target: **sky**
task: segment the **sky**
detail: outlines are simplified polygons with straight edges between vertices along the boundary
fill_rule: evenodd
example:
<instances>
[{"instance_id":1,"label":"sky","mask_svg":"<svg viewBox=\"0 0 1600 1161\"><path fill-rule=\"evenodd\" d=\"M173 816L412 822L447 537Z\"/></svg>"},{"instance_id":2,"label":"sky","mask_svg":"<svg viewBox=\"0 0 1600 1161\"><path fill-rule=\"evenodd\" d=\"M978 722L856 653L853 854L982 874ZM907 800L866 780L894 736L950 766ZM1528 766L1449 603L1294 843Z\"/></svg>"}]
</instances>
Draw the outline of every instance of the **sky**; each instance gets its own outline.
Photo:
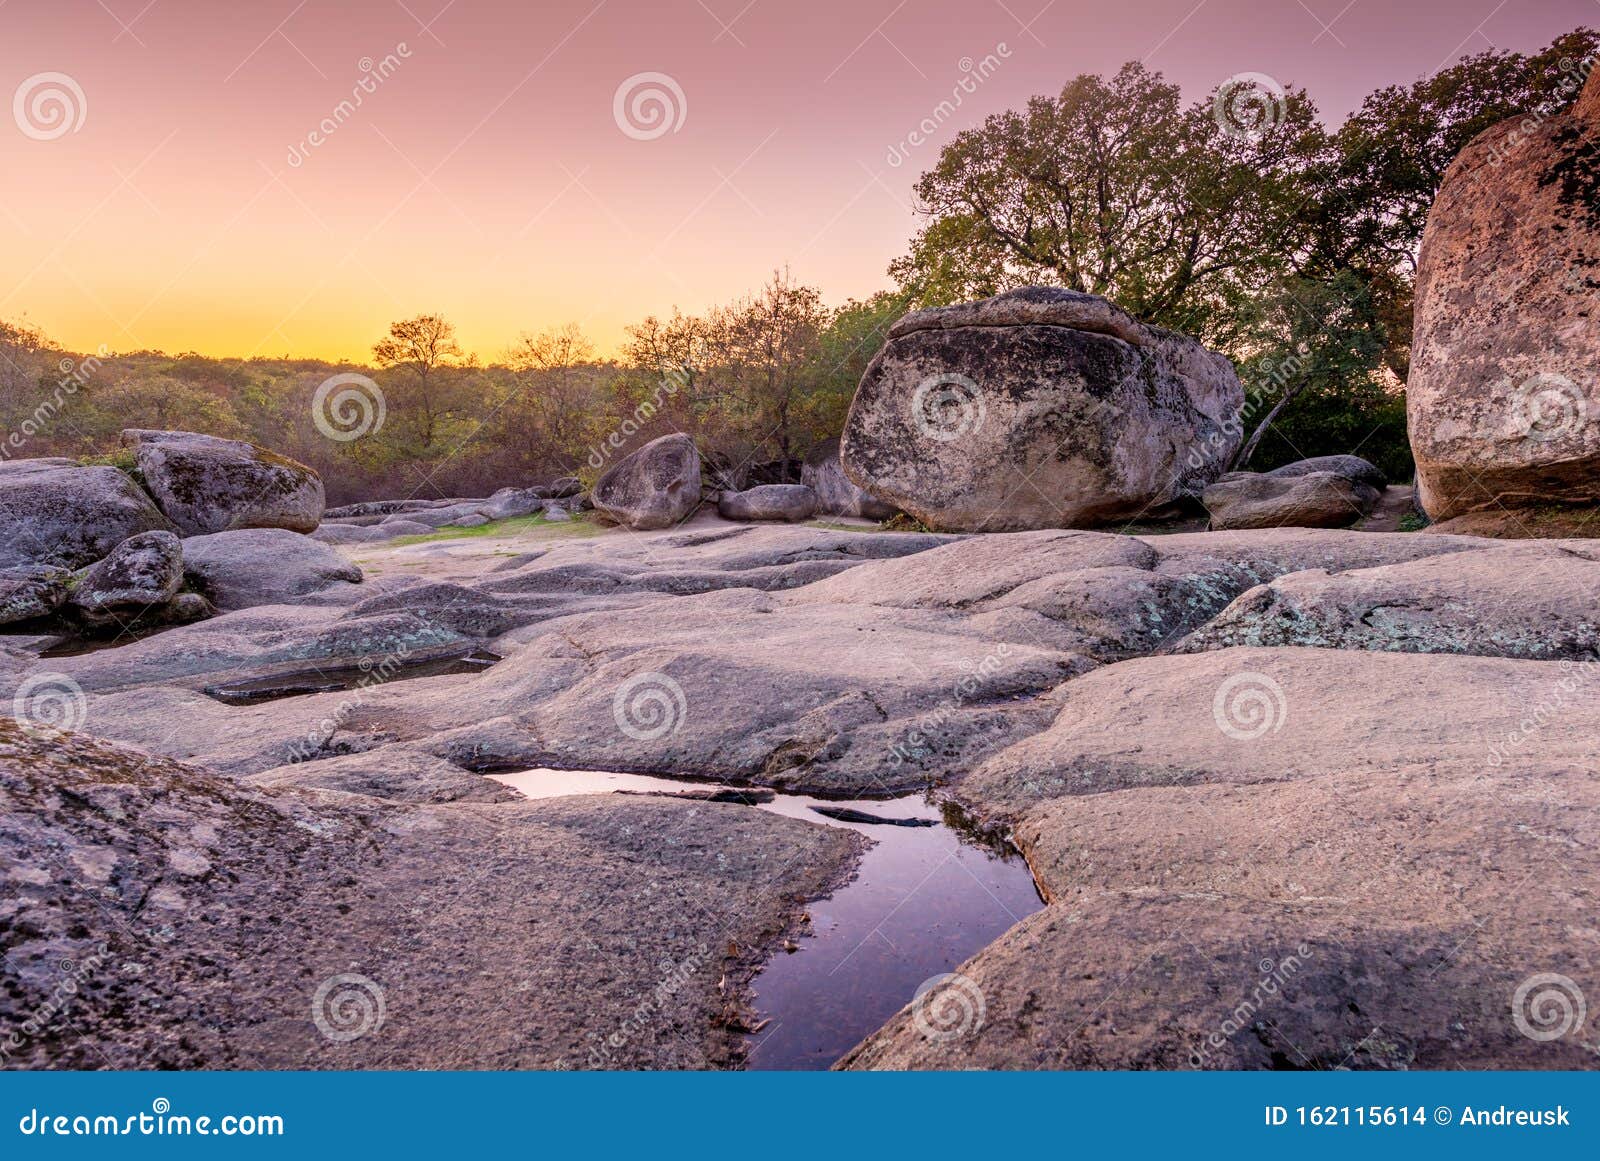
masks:
<instances>
[{"instance_id":1,"label":"sky","mask_svg":"<svg viewBox=\"0 0 1600 1161\"><path fill-rule=\"evenodd\" d=\"M886 267L917 229L910 187L957 131L1086 72L1108 73L1137 58L1199 99L1232 76L1252 72L1307 89L1328 122L1337 125L1373 87L1415 79L1489 47L1528 51L1581 24L1600 25L1598 0L744 0L0 0L0 145L0 318L27 320L72 351L158 349L234 357L295 355L364 361L391 319L438 311L456 323L463 347L493 360L523 333L577 322L604 353L617 349L629 323L679 307L691 313L747 295L780 266L836 304L887 287ZM980 74L954 115L914 142L919 125L958 89L969 68Z\"/></svg>"}]
</instances>

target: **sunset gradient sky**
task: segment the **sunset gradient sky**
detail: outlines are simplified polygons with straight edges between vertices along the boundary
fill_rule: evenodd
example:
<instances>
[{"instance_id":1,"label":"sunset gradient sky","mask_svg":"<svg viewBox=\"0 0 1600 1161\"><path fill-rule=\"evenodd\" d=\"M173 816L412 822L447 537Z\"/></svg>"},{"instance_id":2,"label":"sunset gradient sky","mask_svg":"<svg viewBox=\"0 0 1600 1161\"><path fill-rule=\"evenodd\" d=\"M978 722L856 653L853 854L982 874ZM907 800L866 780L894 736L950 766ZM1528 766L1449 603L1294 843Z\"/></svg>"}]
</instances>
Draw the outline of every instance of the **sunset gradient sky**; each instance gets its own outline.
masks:
<instances>
[{"instance_id":1,"label":"sunset gradient sky","mask_svg":"<svg viewBox=\"0 0 1600 1161\"><path fill-rule=\"evenodd\" d=\"M1598 0L595 0L227 0L0 0L0 93L10 98L40 73L64 73L82 90L81 125L56 137L14 100L0 124L0 318L26 318L72 350L155 348L229 356L296 354L363 359L391 318L437 310L458 323L462 345L492 360L521 332L577 321L604 350L614 349L629 322L676 305L695 312L746 293L782 264L836 302L887 286L885 268L915 230L909 187L958 129L1071 79L1140 58L1198 98L1233 74L1256 71L1305 88L1335 125L1375 86L1414 79L1489 46L1528 50L1577 25L1600 23ZM681 126L660 136L620 127L612 106L620 84L639 73L666 73L683 93ZM953 118L895 167L888 155L958 85L963 60L978 61L1005 44L1008 56ZM321 144L288 158L364 77L361 62L394 55L397 66Z\"/></svg>"}]
</instances>

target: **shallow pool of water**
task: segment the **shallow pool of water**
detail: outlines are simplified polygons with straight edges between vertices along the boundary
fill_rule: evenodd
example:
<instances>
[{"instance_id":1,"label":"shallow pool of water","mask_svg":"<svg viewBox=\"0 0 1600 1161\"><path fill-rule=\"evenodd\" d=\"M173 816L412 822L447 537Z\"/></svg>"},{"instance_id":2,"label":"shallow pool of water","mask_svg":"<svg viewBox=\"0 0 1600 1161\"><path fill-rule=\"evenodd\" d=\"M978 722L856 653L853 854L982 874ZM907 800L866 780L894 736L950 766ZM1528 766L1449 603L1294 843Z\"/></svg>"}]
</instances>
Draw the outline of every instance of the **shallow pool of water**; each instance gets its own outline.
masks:
<instances>
[{"instance_id":1,"label":"shallow pool of water","mask_svg":"<svg viewBox=\"0 0 1600 1161\"><path fill-rule=\"evenodd\" d=\"M838 801L780 793L756 806L779 814L855 830L876 841L861 859L856 878L827 898L808 906L812 922L792 954L779 949L754 981L757 1010L768 1022L750 1037L750 1069L825 1069L912 999L921 983L955 968L1042 904L1026 863L1014 852L977 843L947 824L938 806L920 794L893 800ZM673 794L705 790L712 783L606 772L541 769L494 775L500 781L533 798L625 791ZM838 820L818 813L817 809L851 809L887 819L920 819L935 825L918 827Z\"/></svg>"},{"instance_id":2,"label":"shallow pool of water","mask_svg":"<svg viewBox=\"0 0 1600 1161\"><path fill-rule=\"evenodd\" d=\"M502 659L498 656L481 650L470 654L401 664L382 672L357 666L332 667L262 677L206 686L202 692L216 700L232 705L252 705L285 698L352 689L366 685L425 677L482 672Z\"/></svg>"}]
</instances>

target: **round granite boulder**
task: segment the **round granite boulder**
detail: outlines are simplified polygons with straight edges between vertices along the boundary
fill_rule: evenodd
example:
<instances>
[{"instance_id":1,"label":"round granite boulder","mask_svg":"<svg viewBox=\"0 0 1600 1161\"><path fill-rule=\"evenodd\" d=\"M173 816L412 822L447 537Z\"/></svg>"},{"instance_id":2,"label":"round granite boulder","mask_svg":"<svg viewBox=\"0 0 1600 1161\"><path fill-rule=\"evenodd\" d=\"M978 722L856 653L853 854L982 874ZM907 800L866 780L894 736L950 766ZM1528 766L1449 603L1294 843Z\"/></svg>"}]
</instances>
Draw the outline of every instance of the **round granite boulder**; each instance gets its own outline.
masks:
<instances>
[{"instance_id":1,"label":"round granite boulder","mask_svg":"<svg viewBox=\"0 0 1600 1161\"><path fill-rule=\"evenodd\" d=\"M808 486L801 484L768 484L737 492L723 492L718 504L718 513L726 519L747 521L776 520L798 522L809 519L818 511L817 494Z\"/></svg>"},{"instance_id":2,"label":"round granite boulder","mask_svg":"<svg viewBox=\"0 0 1600 1161\"><path fill-rule=\"evenodd\" d=\"M75 611L92 620L138 615L151 607L165 605L177 594L183 582L184 573L182 549L178 537L171 532L154 531L139 534L122 542L107 557L86 570L72 590L70 603Z\"/></svg>"},{"instance_id":3,"label":"round granite boulder","mask_svg":"<svg viewBox=\"0 0 1600 1161\"><path fill-rule=\"evenodd\" d=\"M670 528L696 510L701 500L701 460L691 436L678 433L655 439L612 466L598 480L591 494L594 510L616 523L638 530Z\"/></svg>"},{"instance_id":4,"label":"round granite boulder","mask_svg":"<svg viewBox=\"0 0 1600 1161\"><path fill-rule=\"evenodd\" d=\"M172 526L130 476L113 466L80 466L72 460L55 458L0 462L0 568L42 564L75 570L101 559L128 537L150 530L170 530Z\"/></svg>"},{"instance_id":5,"label":"round granite boulder","mask_svg":"<svg viewBox=\"0 0 1600 1161\"><path fill-rule=\"evenodd\" d=\"M309 467L250 443L189 432L130 429L122 432L123 445L133 447L138 470L155 502L185 537L245 528L281 528L299 532L313 532L322 518L326 496L319 475Z\"/></svg>"},{"instance_id":6,"label":"round granite boulder","mask_svg":"<svg viewBox=\"0 0 1600 1161\"><path fill-rule=\"evenodd\" d=\"M1188 337L1143 324L1101 297L1032 286L982 301L911 313L890 328L888 341L868 367L851 405L840 449L844 472L856 485L940 531L991 531L1093 526L1163 513L1219 476L1239 443L1243 390L1229 361Z\"/></svg>"}]
</instances>

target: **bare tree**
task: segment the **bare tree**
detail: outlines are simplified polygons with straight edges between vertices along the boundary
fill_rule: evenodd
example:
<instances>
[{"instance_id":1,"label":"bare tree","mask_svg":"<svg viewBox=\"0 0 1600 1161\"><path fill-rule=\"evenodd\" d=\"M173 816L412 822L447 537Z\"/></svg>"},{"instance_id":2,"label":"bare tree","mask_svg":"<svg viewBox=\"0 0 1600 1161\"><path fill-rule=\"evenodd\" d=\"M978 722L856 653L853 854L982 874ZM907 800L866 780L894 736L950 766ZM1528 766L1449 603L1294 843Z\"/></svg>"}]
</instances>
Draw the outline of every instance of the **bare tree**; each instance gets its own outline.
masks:
<instances>
[{"instance_id":1,"label":"bare tree","mask_svg":"<svg viewBox=\"0 0 1600 1161\"><path fill-rule=\"evenodd\" d=\"M596 409L595 349L576 324L571 323L559 328L549 328L537 334L524 334L507 355L507 363L519 378L517 410L529 417L548 448L569 471L576 465L588 424Z\"/></svg>"}]
</instances>

